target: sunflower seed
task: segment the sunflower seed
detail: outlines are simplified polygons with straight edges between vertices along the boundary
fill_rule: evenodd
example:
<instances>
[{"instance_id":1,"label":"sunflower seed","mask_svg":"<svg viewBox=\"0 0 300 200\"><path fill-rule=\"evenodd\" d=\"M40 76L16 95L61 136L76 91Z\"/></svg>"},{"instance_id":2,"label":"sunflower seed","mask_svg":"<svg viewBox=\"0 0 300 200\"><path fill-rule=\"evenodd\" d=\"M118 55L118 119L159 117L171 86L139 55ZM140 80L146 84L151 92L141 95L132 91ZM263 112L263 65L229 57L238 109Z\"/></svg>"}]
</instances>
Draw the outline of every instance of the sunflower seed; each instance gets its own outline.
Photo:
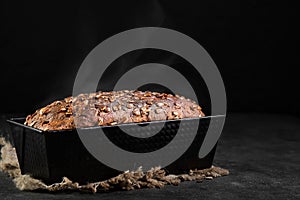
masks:
<instances>
[{"instance_id":1,"label":"sunflower seed","mask_svg":"<svg viewBox=\"0 0 300 200\"><path fill-rule=\"evenodd\" d=\"M180 115L179 114L178 112L174 111L171 113L176 116Z\"/></svg>"},{"instance_id":2,"label":"sunflower seed","mask_svg":"<svg viewBox=\"0 0 300 200\"><path fill-rule=\"evenodd\" d=\"M145 97L151 97L152 96L151 92L148 92L143 95Z\"/></svg>"},{"instance_id":3,"label":"sunflower seed","mask_svg":"<svg viewBox=\"0 0 300 200\"><path fill-rule=\"evenodd\" d=\"M147 101L146 104L151 105L154 103L151 101Z\"/></svg>"},{"instance_id":4,"label":"sunflower seed","mask_svg":"<svg viewBox=\"0 0 300 200\"><path fill-rule=\"evenodd\" d=\"M141 115L140 110L141 109L136 108L133 110L133 114L136 115Z\"/></svg>"},{"instance_id":5,"label":"sunflower seed","mask_svg":"<svg viewBox=\"0 0 300 200\"><path fill-rule=\"evenodd\" d=\"M156 104L158 105L157 106L161 107L165 104L161 102L160 102Z\"/></svg>"},{"instance_id":6,"label":"sunflower seed","mask_svg":"<svg viewBox=\"0 0 300 200\"><path fill-rule=\"evenodd\" d=\"M66 107L65 109L64 107L59 110L64 112L65 110L66 112Z\"/></svg>"},{"instance_id":7,"label":"sunflower seed","mask_svg":"<svg viewBox=\"0 0 300 200\"><path fill-rule=\"evenodd\" d=\"M127 104L127 108L129 108L129 109L134 107L134 105L130 103L131 104Z\"/></svg>"}]
</instances>

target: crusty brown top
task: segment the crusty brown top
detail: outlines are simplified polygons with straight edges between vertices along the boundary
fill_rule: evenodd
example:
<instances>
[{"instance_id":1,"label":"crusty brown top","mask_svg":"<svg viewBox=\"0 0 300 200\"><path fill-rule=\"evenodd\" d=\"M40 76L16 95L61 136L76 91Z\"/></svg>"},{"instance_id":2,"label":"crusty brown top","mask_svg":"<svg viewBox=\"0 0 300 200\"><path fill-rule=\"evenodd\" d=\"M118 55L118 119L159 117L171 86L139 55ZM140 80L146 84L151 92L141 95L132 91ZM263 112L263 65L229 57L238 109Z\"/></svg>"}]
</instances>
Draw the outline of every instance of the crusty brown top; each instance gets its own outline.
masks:
<instances>
[{"instance_id":1,"label":"crusty brown top","mask_svg":"<svg viewBox=\"0 0 300 200\"><path fill-rule=\"evenodd\" d=\"M68 97L63 100L56 101L38 110L34 113L26 117L25 125L31 126L38 129L45 130L54 130L75 129L75 121L77 127L86 127L107 125L111 125L134 122L143 122L159 120L170 120L175 119L200 117L204 116L200 106L193 101L182 96L148 91L144 92L123 90L124 91L100 92L85 94L81 94L75 97Z\"/></svg>"}]
</instances>

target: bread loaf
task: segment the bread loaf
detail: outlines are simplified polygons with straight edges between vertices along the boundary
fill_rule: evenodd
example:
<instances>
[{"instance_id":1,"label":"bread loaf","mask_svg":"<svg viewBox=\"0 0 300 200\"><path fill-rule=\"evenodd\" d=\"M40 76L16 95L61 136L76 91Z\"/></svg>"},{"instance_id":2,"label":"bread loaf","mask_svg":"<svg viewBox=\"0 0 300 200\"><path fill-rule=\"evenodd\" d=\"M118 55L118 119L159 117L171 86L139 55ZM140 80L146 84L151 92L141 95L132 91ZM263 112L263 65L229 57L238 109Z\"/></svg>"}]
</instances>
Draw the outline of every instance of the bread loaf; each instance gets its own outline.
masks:
<instances>
[{"instance_id":1,"label":"bread loaf","mask_svg":"<svg viewBox=\"0 0 300 200\"><path fill-rule=\"evenodd\" d=\"M185 118L193 118L205 116L200 107L193 101L182 96L148 91L144 92L140 91L134 91L122 90L124 91L100 92L85 94L81 94L75 97L68 97L63 100L56 101L38 110L34 113L26 117L25 125L46 131L47 130L62 130L95 126L114 125L123 123L144 122L159 120L169 120Z\"/></svg>"}]
</instances>

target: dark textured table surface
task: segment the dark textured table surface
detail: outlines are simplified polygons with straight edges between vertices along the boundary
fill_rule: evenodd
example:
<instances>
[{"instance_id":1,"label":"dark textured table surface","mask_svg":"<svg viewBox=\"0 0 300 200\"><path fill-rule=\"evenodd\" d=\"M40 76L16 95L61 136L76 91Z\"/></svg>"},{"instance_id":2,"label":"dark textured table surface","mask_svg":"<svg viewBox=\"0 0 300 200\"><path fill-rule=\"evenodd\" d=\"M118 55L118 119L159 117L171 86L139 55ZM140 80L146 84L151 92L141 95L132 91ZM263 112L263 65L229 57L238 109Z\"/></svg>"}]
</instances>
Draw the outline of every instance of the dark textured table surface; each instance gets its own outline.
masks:
<instances>
[{"instance_id":1,"label":"dark textured table surface","mask_svg":"<svg viewBox=\"0 0 300 200\"><path fill-rule=\"evenodd\" d=\"M131 191L123 191L94 194L83 194L76 192L61 193L53 194L33 192L23 192L15 188L10 178L6 175L0 172L0 199L72 199L176 199L253 199L300 199L300 118L295 116L288 115L260 114L255 113L249 114L242 113L238 114L228 114L227 121L218 146L214 162L214 165L229 169L231 173L229 176L218 178L211 181L205 181L201 183L191 182L186 182L182 183L178 186L167 186L162 189L146 189ZM9 131L6 125L3 121L7 116L2 115L0 126L1 135Z\"/></svg>"}]
</instances>

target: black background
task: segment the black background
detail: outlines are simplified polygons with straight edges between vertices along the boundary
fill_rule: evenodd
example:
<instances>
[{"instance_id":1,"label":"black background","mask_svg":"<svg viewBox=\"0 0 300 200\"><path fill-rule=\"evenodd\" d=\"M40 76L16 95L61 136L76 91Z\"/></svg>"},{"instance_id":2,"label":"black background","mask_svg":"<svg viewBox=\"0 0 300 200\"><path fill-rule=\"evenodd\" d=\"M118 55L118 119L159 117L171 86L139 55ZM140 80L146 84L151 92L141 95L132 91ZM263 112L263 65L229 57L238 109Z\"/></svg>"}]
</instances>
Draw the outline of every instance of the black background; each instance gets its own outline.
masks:
<instances>
[{"instance_id":1,"label":"black background","mask_svg":"<svg viewBox=\"0 0 300 200\"><path fill-rule=\"evenodd\" d=\"M115 34L132 28L148 26L156 26L170 28L181 32L191 37L200 43L209 53L219 68L225 84L227 95L229 111L271 112L300 114L299 82L298 63L296 56L298 38L294 30L299 24L296 19L296 7L286 3L271 1L217 1L108 1L46 1L1 1L0 50L0 73L1 97L0 112L5 113L19 112L28 113L57 99L71 95L73 83L77 71L82 61L92 49L102 41Z\"/></svg>"}]
</instances>

